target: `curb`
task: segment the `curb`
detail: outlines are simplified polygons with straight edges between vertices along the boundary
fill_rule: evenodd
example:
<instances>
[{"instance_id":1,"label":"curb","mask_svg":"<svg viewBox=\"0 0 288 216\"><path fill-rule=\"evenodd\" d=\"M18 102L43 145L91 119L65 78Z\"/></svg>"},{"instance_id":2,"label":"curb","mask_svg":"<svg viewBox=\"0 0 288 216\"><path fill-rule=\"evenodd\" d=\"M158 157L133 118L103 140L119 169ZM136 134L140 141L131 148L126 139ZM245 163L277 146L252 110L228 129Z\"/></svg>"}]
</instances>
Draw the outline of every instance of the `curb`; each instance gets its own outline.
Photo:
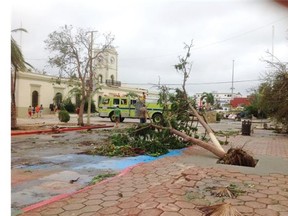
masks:
<instances>
[{"instance_id":1,"label":"curb","mask_svg":"<svg viewBox=\"0 0 288 216\"><path fill-rule=\"evenodd\" d=\"M119 173L119 174L115 176L102 181L96 184L92 185L71 193L65 194L61 194L51 198L52 199L45 200L41 202L28 206L22 209L21 208L22 213L25 213L30 211L44 206L68 197L79 193L84 192L95 186L103 184L110 181L114 179L122 176L127 174L128 173L134 168L143 164L145 163L140 163L126 168Z\"/></svg>"},{"instance_id":2,"label":"curb","mask_svg":"<svg viewBox=\"0 0 288 216\"><path fill-rule=\"evenodd\" d=\"M96 129L103 128L107 128L114 127L113 125L99 124L100 125L88 126L79 127L71 128L60 128L54 129L40 130L22 131L11 131L11 136L22 135L34 134L49 133L53 133L57 132L57 133L61 132L65 132L81 130Z\"/></svg>"}]
</instances>

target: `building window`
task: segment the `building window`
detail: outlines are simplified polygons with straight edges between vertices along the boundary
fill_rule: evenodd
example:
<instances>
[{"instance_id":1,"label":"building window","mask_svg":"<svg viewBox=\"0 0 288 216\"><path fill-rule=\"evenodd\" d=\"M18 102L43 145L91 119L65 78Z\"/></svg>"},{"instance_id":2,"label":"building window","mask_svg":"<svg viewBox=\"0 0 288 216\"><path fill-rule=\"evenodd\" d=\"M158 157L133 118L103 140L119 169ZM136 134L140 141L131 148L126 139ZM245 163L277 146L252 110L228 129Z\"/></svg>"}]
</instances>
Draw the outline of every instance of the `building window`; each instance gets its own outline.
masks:
<instances>
[{"instance_id":1,"label":"building window","mask_svg":"<svg viewBox=\"0 0 288 216\"><path fill-rule=\"evenodd\" d=\"M32 94L32 107L36 107L38 105L38 101L39 95L37 91L33 91Z\"/></svg>"}]
</instances>

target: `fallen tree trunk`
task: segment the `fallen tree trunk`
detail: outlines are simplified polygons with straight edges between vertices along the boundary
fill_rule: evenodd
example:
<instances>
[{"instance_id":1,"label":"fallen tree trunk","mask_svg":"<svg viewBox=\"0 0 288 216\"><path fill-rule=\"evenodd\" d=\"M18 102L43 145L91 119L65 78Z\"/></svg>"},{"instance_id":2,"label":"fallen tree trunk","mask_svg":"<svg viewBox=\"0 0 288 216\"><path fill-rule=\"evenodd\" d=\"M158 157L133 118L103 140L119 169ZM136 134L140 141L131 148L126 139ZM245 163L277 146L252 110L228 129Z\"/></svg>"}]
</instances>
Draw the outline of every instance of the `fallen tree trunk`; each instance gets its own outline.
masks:
<instances>
[{"instance_id":1,"label":"fallen tree trunk","mask_svg":"<svg viewBox=\"0 0 288 216\"><path fill-rule=\"evenodd\" d=\"M177 130L173 128L169 128L170 133L171 133L183 138L184 141L189 142L190 142L199 146L209 151L221 159L226 155L226 153L222 148L220 149L210 144L203 141L190 136L189 136L183 132ZM159 129L168 129L166 128L158 125L152 124L150 125L153 127Z\"/></svg>"}]
</instances>

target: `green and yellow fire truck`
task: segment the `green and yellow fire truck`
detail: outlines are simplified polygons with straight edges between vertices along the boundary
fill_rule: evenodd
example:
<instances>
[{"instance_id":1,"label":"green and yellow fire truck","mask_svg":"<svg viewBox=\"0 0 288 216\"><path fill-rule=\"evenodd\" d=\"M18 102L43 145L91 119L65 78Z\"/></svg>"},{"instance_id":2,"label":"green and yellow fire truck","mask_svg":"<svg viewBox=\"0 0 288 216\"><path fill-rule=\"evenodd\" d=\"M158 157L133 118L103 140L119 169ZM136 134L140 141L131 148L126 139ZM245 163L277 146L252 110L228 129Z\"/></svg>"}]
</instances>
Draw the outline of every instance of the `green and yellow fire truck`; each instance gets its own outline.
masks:
<instances>
[{"instance_id":1,"label":"green and yellow fire truck","mask_svg":"<svg viewBox=\"0 0 288 216\"><path fill-rule=\"evenodd\" d=\"M163 107L160 106L160 104L157 104L157 100L146 99L145 102L143 100L127 97L121 97L113 96L115 97L107 96L103 96L105 97L101 97L98 107L99 117L105 118L109 118L113 123L115 120L114 114L114 110L118 105L121 111L121 116L120 121L123 122L125 118L139 118L139 110L143 105L145 103L148 113L149 118L153 118L151 119L155 122L159 122L163 119L162 115Z\"/></svg>"}]
</instances>

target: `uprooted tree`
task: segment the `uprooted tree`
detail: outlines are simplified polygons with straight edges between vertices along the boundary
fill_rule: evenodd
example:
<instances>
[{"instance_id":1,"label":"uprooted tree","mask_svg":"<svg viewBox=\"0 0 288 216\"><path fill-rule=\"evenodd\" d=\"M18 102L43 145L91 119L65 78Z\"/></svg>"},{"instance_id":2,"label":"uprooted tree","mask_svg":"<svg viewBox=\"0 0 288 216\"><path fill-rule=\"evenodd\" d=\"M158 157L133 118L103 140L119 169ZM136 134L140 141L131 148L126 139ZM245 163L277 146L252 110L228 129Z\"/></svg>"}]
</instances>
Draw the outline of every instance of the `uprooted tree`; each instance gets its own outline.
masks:
<instances>
[{"instance_id":1,"label":"uprooted tree","mask_svg":"<svg viewBox=\"0 0 288 216\"><path fill-rule=\"evenodd\" d=\"M183 131L175 129L169 121L168 128L171 134L181 137L186 142L190 142L198 145L211 152L225 162L231 164L230 162L234 162L232 164L236 165L251 166L255 166L255 162L254 158L247 153L242 149L231 149L226 152L225 151L220 144L215 135L210 127L205 121L192 104L188 97L188 95L185 88L186 82L189 77L192 67L192 62L189 62L190 52L193 45L192 41L190 44L185 44L184 48L188 51L184 57L179 57L179 63L174 66L178 73L182 73L183 77L182 90L183 100L187 102L186 106L198 120L203 127L204 127L208 134L211 140L213 145L202 140L189 135ZM152 127L159 129L164 129L163 125L158 125L152 124Z\"/></svg>"},{"instance_id":2,"label":"uprooted tree","mask_svg":"<svg viewBox=\"0 0 288 216\"><path fill-rule=\"evenodd\" d=\"M188 52L184 58L179 58L180 63L174 66L179 73L183 73L183 82L182 89L177 89L173 92L166 86L160 86L159 102L163 107L163 118L161 122L155 123L154 122L138 125L129 129L123 133L115 133L112 137L111 145L107 145L94 149L90 154L115 155L121 155L146 154L157 156L168 152L168 149L177 149L186 147L195 144L211 152L219 158L222 163L229 164L247 166L255 166L255 160L241 148L232 149L232 148L225 152L212 130L200 113L196 110L194 100L188 97L185 87L185 84L190 74L192 63L188 62L192 45L192 43L189 45L184 45ZM198 130L198 125L199 123L205 128L206 132L209 136L212 143L205 141L206 137L199 137Z\"/></svg>"}]
</instances>

